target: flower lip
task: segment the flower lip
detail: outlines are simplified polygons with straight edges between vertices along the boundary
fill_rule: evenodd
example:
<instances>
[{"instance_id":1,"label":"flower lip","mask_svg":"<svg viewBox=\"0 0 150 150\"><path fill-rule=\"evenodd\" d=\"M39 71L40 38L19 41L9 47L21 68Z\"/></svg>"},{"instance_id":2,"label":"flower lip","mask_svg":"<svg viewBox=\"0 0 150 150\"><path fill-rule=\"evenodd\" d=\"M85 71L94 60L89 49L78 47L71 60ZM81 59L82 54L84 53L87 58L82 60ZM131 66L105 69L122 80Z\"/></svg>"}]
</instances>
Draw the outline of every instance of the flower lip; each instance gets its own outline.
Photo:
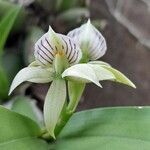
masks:
<instances>
[{"instance_id":1,"label":"flower lip","mask_svg":"<svg viewBox=\"0 0 150 150\"><path fill-rule=\"evenodd\" d=\"M47 66L52 65L54 59L56 55L57 54L63 57L67 56L66 57L70 65L78 63L81 58L82 54L82 53L78 45L78 44L69 37L62 34L55 33L51 27L50 27L48 32L43 35L35 44L35 53L34 51L35 59L43 66Z\"/></svg>"},{"instance_id":2,"label":"flower lip","mask_svg":"<svg viewBox=\"0 0 150 150\"><path fill-rule=\"evenodd\" d=\"M80 26L80 27L73 30L68 33L68 36L72 38L79 44L81 49L83 50L81 51L86 51L86 52L88 55L90 60L96 60L103 56L105 53L107 49L106 41L102 34L92 25L90 20L89 18L88 22Z\"/></svg>"}]
</instances>

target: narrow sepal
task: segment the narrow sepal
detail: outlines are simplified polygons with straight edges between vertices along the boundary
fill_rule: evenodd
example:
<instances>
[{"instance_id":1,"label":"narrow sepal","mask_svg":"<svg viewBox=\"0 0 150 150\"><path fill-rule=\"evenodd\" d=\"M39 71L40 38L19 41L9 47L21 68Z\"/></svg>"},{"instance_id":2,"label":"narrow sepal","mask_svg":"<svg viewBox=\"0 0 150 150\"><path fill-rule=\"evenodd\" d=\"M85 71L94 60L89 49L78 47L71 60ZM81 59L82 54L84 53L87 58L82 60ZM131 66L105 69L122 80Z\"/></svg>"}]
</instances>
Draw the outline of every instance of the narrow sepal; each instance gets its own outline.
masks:
<instances>
[{"instance_id":1,"label":"narrow sepal","mask_svg":"<svg viewBox=\"0 0 150 150\"><path fill-rule=\"evenodd\" d=\"M52 81L53 77L53 71L49 69L48 71L48 69L44 69L40 67L27 67L19 71L17 75L15 77L12 83L9 91L9 95L11 94L14 89L22 83L26 81L28 81L36 83L47 83Z\"/></svg>"},{"instance_id":2,"label":"narrow sepal","mask_svg":"<svg viewBox=\"0 0 150 150\"><path fill-rule=\"evenodd\" d=\"M114 74L115 78L115 79L111 81L113 81L125 84L134 88L136 88L135 84L130 80L122 73L116 69L113 68L109 66L103 66L104 68L108 70L112 73Z\"/></svg>"},{"instance_id":3,"label":"narrow sepal","mask_svg":"<svg viewBox=\"0 0 150 150\"><path fill-rule=\"evenodd\" d=\"M65 80L61 79L54 79L50 87L46 96L46 97L44 105L44 119L46 127L46 128L51 136L54 138L55 138L55 134L54 132L55 128L60 116L62 110L66 99L66 85Z\"/></svg>"}]
</instances>

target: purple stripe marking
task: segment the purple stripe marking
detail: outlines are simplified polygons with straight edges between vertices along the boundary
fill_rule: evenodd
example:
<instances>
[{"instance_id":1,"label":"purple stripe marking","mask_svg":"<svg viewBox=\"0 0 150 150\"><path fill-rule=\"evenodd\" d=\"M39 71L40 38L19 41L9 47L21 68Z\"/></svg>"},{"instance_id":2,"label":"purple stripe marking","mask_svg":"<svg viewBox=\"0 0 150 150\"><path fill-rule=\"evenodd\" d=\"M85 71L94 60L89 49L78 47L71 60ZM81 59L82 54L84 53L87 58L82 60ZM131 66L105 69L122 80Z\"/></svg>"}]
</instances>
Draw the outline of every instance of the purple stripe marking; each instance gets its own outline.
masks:
<instances>
[{"instance_id":1,"label":"purple stripe marking","mask_svg":"<svg viewBox=\"0 0 150 150\"><path fill-rule=\"evenodd\" d=\"M72 56L69 60L70 63L74 57L76 53L76 52L75 50Z\"/></svg>"},{"instance_id":2,"label":"purple stripe marking","mask_svg":"<svg viewBox=\"0 0 150 150\"><path fill-rule=\"evenodd\" d=\"M68 52L68 45L66 41L65 41L63 37L62 36L62 40L65 42L66 46L66 56Z\"/></svg>"},{"instance_id":3,"label":"purple stripe marking","mask_svg":"<svg viewBox=\"0 0 150 150\"><path fill-rule=\"evenodd\" d=\"M42 40L41 39L41 44L52 56L53 58L54 56L50 50L45 47Z\"/></svg>"},{"instance_id":4,"label":"purple stripe marking","mask_svg":"<svg viewBox=\"0 0 150 150\"><path fill-rule=\"evenodd\" d=\"M52 50L54 50L54 49L49 42L45 36L45 39L48 45L49 45Z\"/></svg>"},{"instance_id":5,"label":"purple stripe marking","mask_svg":"<svg viewBox=\"0 0 150 150\"><path fill-rule=\"evenodd\" d=\"M76 61L78 57L79 51L78 51L75 58L71 63L77 62Z\"/></svg>"},{"instance_id":6,"label":"purple stripe marking","mask_svg":"<svg viewBox=\"0 0 150 150\"><path fill-rule=\"evenodd\" d=\"M52 61L54 60L48 56L44 51L44 50L41 49L39 45L38 46L39 50L41 50L48 58L49 59ZM51 63L51 62L47 60L42 56L42 58L43 58L50 63Z\"/></svg>"},{"instance_id":7,"label":"purple stripe marking","mask_svg":"<svg viewBox=\"0 0 150 150\"><path fill-rule=\"evenodd\" d=\"M71 40L69 38L69 43L71 48L70 52L68 56L68 58L69 60L72 52L72 49Z\"/></svg>"},{"instance_id":8,"label":"purple stripe marking","mask_svg":"<svg viewBox=\"0 0 150 150\"><path fill-rule=\"evenodd\" d=\"M39 63L42 63L43 65L47 65L44 63L39 59L37 60L41 62ZM40 53L39 52L38 50L37 52L40 57L42 57Z\"/></svg>"}]
</instances>

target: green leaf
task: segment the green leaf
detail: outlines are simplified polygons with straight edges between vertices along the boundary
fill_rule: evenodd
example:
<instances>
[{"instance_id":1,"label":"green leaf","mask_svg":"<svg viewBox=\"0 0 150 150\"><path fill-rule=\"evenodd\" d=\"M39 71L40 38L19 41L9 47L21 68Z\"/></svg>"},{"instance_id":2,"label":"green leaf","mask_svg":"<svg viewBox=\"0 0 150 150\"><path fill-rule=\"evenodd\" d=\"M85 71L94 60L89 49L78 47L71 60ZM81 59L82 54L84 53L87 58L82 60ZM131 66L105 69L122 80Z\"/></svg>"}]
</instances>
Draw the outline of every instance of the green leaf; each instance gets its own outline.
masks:
<instances>
[{"instance_id":1,"label":"green leaf","mask_svg":"<svg viewBox=\"0 0 150 150\"><path fill-rule=\"evenodd\" d=\"M14 100L11 110L12 110L20 114L21 114L30 118L38 123L39 123L39 121L33 107L32 99L31 99L27 97L20 96L16 97L12 100ZM35 105L34 107L36 107Z\"/></svg>"},{"instance_id":2,"label":"green leaf","mask_svg":"<svg viewBox=\"0 0 150 150\"><path fill-rule=\"evenodd\" d=\"M47 83L51 81L52 81L53 72L52 69L44 69L40 67L27 67L25 68L18 72L18 73L14 79L10 88L9 94L11 94L14 89L22 83L26 81L37 83Z\"/></svg>"},{"instance_id":3,"label":"green leaf","mask_svg":"<svg viewBox=\"0 0 150 150\"><path fill-rule=\"evenodd\" d=\"M132 82L123 74L119 71L111 67L105 66L101 66L104 68L108 70L112 73L113 73L116 79L114 81L125 84L134 88L136 88L136 86L132 83L134 82Z\"/></svg>"},{"instance_id":4,"label":"green leaf","mask_svg":"<svg viewBox=\"0 0 150 150\"><path fill-rule=\"evenodd\" d=\"M48 145L46 142L40 139L32 137L33 138L25 138L27 137L20 139L15 139L11 141L9 141L5 143L0 143L0 149L3 150L49 150Z\"/></svg>"},{"instance_id":5,"label":"green leaf","mask_svg":"<svg viewBox=\"0 0 150 150\"><path fill-rule=\"evenodd\" d=\"M74 65L64 71L62 75L63 79L65 76L68 80L75 81L79 81L81 83L85 83L92 82L96 84L97 86L101 87L101 86L97 77L93 69L87 64L77 64L75 65Z\"/></svg>"},{"instance_id":6,"label":"green leaf","mask_svg":"<svg viewBox=\"0 0 150 150\"><path fill-rule=\"evenodd\" d=\"M150 107L118 107L114 108L104 108L85 111L75 114L70 120L63 130L58 138L56 143L52 144L55 150L85 150L83 149L89 150L93 149L94 150L149 150L150 144Z\"/></svg>"},{"instance_id":7,"label":"green leaf","mask_svg":"<svg viewBox=\"0 0 150 150\"><path fill-rule=\"evenodd\" d=\"M39 127L35 122L28 118L19 114L9 110L1 106L0 107L0 131L1 135L0 138L0 142L4 142L11 139L11 140L20 138L29 137L34 137L39 136L40 132L41 132Z\"/></svg>"},{"instance_id":8,"label":"green leaf","mask_svg":"<svg viewBox=\"0 0 150 150\"><path fill-rule=\"evenodd\" d=\"M0 23L0 56L2 53L2 51L6 42L8 35L11 29L12 28L16 18L17 18L18 15L20 11L21 7L19 6L17 7L15 7L9 10L7 14L3 17Z\"/></svg>"},{"instance_id":9,"label":"green leaf","mask_svg":"<svg viewBox=\"0 0 150 150\"><path fill-rule=\"evenodd\" d=\"M44 118L46 127L50 135L54 138L55 138L55 136L54 131L59 118L65 102L66 98L66 85L65 80L61 79L54 79L50 87L46 96L45 102L44 105Z\"/></svg>"},{"instance_id":10,"label":"green leaf","mask_svg":"<svg viewBox=\"0 0 150 150\"><path fill-rule=\"evenodd\" d=\"M90 67L91 65L91 67L94 71L99 81L106 80L111 80L116 79L113 73L112 73L108 70L103 67L99 66L101 65L95 64L89 64Z\"/></svg>"},{"instance_id":11,"label":"green leaf","mask_svg":"<svg viewBox=\"0 0 150 150\"><path fill-rule=\"evenodd\" d=\"M1 17L5 15L8 11L9 10L13 8L15 8L13 7L17 5L16 4L8 2L8 0L0 0L0 20L1 18Z\"/></svg>"},{"instance_id":12,"label":"green leaf","mask_svg":"<svg viewBox=\"0 0 150 150\"><path fill-rule=\"evenodd\" d=\"M26 150L30 150L28 149L35 150L48 150L47 145L44 141L37 138L41 133L41 129L39 127L35 122L28 118L24 116L17 113L11 111L1 106L0 107L0 150L7 150L11 149L12 150L21 150L19 149Z\"/></svg>"}]
</instances>

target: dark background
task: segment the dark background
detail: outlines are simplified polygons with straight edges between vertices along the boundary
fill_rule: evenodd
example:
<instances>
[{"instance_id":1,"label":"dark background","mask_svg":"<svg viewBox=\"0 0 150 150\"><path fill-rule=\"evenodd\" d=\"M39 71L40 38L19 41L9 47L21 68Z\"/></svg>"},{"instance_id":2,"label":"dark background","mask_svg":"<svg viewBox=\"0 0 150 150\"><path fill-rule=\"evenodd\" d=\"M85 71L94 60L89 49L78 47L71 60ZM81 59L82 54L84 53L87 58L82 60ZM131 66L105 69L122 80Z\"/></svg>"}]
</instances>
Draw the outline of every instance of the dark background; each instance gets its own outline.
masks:
<instances>
[{"instance_id":1,"label":"dark background","mask_svg":"<svg viewBox=\"0 0 150 150\"><path fill-rule=\"evenodd\" d=\"M120 106L143 105L150 105L150 49L140 44L138 40L121 24L111 15L109 11L105 1L101 0L92 0L91 3L91 18L102 19L106 20L107 24L102 32L105 37L107 41L108 50L106 54L101 59L108 62L113 66L121 71L126 75L134 82L138 89L133 89L129 87L115 83L105 82L102 83L104 89L101 89L92 84L93 85L88 85L84 94L83 101L81 101L79 108L80 109L99 107L106 106ZM144 21L143 23L143 29L144 27ZM141 16L137 16L137 18ZM150 24L150 18L149 21ZM139 22L140 24L140 19ZM150 32L150 27L149 30Z\"/></svg>"}]
</instances>

